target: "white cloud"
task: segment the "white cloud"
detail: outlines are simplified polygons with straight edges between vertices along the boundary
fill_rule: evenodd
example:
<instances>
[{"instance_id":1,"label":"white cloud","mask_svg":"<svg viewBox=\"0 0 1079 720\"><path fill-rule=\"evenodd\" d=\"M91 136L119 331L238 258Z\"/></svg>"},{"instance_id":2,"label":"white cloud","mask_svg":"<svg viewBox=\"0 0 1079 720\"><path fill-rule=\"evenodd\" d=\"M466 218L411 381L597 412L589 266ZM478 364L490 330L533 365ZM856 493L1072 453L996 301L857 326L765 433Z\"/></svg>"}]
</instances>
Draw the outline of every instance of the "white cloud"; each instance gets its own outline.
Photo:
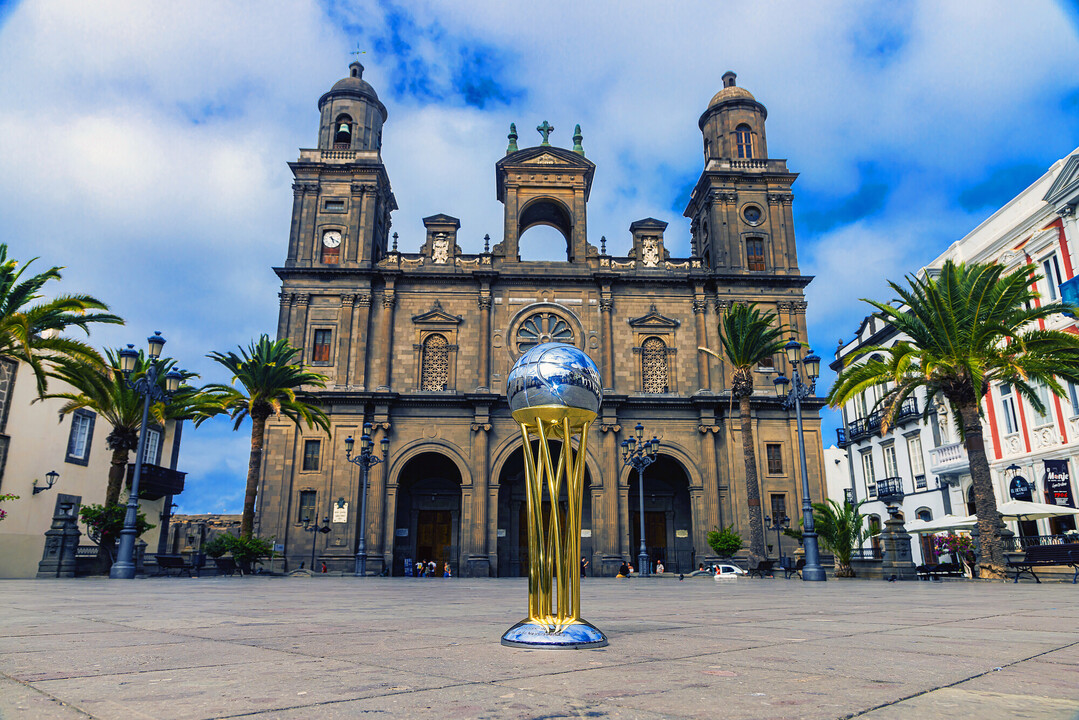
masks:
<instances>
[{"instance_id":1,"label":"white cloud","mask_svg":"<svg viewBox=\"0 0 1079 720\"><path fill-rule=\"evenodd\" d=\"M508 124L516 121L523 147L539 142L532 128L545 118L558 127L552 141L568 146L574 124L582 124L586 153L598 166L589 209L590 241L606 234L611 252L626 252L629 222L650 215L669 222L667 245L676 253L688 252L688 226L681 215L685 183L694 181L702 162L697 120L728 68L769 110L768 149L798 173L796 209L825 213L857 189L870 162L891 189L885 207L816 235L806 227L798 233L803 269L818 276L809 289L811 324L824 335L847 336L865 311L855 298L883 293L883 279L912 270L979 221L956 208L955 197L992 167L1031 162L1047 165L1076 145L1077 124L1061 104L1079 85L1073 73L1079 54L1075 25L1050 2L919 2L886 6L860 3L676 4L651 2L532 4L422 0L397 6L371 2L343 4L206 2L138 3L22 2L0 27L0 233L16 257L43 256L44 263L68 265L63 287L104 297L130 324L94 332L99 345L138 341L154 328L167 334L170 352L211 381L224 379L204 356L210 349L228 349L276 326L278 281L270 269L284 260L292 196L287 162L316 140L318 99L344 72L357 43L370 80L389 109L383 156L401 208L392 219L405 251L419 246L423 217L440 211L462 218L462 248L477 251L486 232L501 240L502 208L495 198L493 164L504 153ZM502 90L524 91L509 103L468 108L452 91L454 62L475 47L493 51L472 73L491 71ZM206 429L187 433L182 463L195 475L246 462L245 441ZM398 93L424 71L445 98ZM395 47L384 38L402 14L417 18ZM408 52L422 64L398 63L393 52Z\"/></svg>"}]
</instances>

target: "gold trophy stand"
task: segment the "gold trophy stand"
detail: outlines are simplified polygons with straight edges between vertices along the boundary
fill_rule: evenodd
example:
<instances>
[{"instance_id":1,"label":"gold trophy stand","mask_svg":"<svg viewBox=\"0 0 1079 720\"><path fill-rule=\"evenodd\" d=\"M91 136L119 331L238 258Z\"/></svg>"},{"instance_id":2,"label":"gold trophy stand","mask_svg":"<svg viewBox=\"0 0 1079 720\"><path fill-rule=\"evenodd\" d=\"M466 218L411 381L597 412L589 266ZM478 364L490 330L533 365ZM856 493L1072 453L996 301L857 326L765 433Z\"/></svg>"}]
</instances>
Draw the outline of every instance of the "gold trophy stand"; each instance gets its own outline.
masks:
<instances>
[{"instance_id":1,"label":"gold trophy stand","mask_svg":"<svg viewBox=\"0 0 1079 720\"><path fill-rule=\"evenodd\" d=\"M596 412L562 406L549 405L519 409L512 413L522 432L527 501L527 521L529 556L528 617L512 627L502 636L501 643L506 646L547 649L571 649L604 647L609 643L603 633L580 617L580 559L581 515L588 433L589 427L596 417ZM567 491L567 514L563 528L557 506L564 483ZM543 505L544 487L551 502L551 511L545 528L543 521ZM563 443L556 463L552 456L548 441L558 439ZM538 438L538 453L533 453L531 440ZM579 446L575 454L572 441L576 436Z\"/></svg>"}]
</instances>

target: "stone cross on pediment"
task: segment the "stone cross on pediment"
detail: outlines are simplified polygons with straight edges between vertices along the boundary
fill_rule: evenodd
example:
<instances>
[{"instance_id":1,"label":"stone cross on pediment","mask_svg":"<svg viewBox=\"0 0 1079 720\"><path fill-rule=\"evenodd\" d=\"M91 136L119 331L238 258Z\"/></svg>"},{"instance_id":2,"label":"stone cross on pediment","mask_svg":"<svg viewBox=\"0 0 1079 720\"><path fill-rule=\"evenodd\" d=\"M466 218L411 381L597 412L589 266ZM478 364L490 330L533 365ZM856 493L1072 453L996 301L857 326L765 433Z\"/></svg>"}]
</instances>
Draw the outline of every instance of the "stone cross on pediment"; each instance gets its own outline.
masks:
<instances>
[{"instance_id":1,"label":"stone cross on pediment","mask_svg":"<svg viewBox=\"0 0 1079 720\"><path fill-rule=\"evenodd\" d=\"M549 134L555 130L554 126L551 126L545 119L543 123L536 128L543 138L541 146L549 146Z\"/></svg>"}]
</instances>

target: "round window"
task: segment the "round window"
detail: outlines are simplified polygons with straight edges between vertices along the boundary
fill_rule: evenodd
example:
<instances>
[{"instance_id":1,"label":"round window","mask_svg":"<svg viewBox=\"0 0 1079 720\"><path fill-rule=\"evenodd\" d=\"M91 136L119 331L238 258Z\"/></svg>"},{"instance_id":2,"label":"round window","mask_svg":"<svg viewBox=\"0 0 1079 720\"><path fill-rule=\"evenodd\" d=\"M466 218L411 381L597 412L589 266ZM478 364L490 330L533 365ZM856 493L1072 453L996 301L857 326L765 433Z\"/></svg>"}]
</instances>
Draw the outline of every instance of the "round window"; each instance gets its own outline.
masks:
<instances>
[{"instance_id":1,"label":"round window","mask_svg":"<svg viewBox=\"0 0 1079 720\"><path fill-rule=\"evenodd\" d=\"M757 205L746 205L743 210L743 216L746 222L751 225L756 225L760 223L762 218L762 210Z\"/></svg>"}]
</instances>

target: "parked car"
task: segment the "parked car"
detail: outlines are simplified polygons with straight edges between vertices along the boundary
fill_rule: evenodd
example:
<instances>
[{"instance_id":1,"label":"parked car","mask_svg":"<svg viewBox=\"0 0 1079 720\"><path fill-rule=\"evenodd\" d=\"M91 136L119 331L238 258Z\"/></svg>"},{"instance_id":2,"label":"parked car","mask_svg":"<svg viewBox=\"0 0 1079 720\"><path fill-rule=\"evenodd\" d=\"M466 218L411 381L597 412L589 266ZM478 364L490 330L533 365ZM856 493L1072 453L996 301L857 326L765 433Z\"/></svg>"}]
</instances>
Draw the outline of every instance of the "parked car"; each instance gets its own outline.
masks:
<instances>
[{"instance_id":1,"label":"parked car","mask_svg":"<svg viewBox=\"0 0 1079 720\"><path fill-rule=\"evenodd\" d=\"M730 564L719 564L715 566L715 574L724 575L747 575L746 571L736 565Z\"/></svg>"}]
</instances>

